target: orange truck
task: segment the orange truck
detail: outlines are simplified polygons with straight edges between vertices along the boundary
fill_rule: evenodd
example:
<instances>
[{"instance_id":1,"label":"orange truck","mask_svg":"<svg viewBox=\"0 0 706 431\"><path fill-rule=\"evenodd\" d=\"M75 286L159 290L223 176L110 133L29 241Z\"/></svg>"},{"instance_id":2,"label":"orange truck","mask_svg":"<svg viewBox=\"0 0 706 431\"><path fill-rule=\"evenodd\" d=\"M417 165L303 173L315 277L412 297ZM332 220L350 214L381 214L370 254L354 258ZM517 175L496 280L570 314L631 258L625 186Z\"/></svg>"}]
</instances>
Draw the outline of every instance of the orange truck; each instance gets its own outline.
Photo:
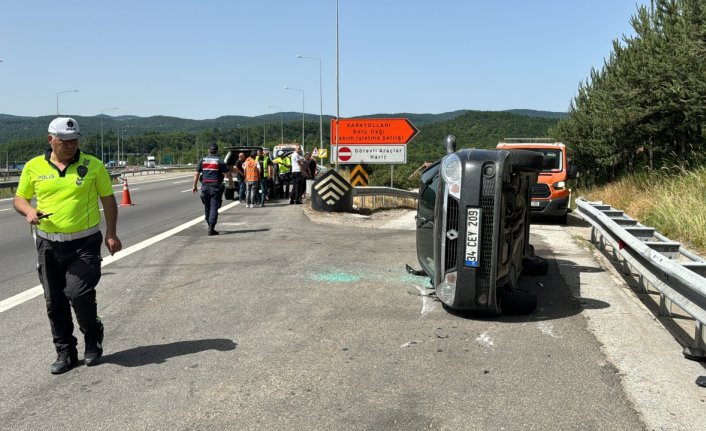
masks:
<instances>
[{"instance_id":1,"label":"orange truck","mask_svg":"<svg viewBox=\"0 0 706 431\"><path fill-rule=\"evenodd\" d=\"M562 223L566 223L569 209L571 191L568 187L568 180L578 178L578 169L567 156L567 150L565 144L545 138L507 138L502 142L498 143L496 148L506 150L526 150L538 152L543 155L543 165L536 185L532 186L531 201L531 210L533 215L547 216L557 219Z\"/></svg>"}]
</instances>

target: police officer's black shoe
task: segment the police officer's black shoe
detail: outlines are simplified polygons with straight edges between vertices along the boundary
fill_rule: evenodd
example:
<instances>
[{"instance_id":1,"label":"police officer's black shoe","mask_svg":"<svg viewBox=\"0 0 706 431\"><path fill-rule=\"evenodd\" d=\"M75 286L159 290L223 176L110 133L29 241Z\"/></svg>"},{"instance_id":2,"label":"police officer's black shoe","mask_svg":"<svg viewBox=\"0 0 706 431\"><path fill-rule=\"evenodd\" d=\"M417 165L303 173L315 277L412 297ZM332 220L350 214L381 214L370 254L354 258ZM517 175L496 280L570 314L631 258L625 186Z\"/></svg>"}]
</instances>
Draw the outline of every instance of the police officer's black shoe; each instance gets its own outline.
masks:
<instances>
[{"instance_id":1,"label":"police officer's black shoe","mask_svg":"<svg viewBox=\"0 0 706 431\"><path fill-rule=\"evenodd\" d=\"M217 235L219 235L219 232L215 230L215 224L211 225L209 225L208 236Z\"/></svg>"},{"instance_id":2,"label":"police officer's black shoe","mask_svg":"<svg viewBox=\"0 0 706 431\"><path fill-rule=\"evenodd\" d=\"M70 370L78 365L78 355L76 350L69 352L62 352L58 353L57 359L51 366L50 370L51 374L61 374L66 372Z\"/></svg>"},{"instance_id":3,"label":"police officer's black shoe","mask_svg":"<svg viewBox=\"0 0 706 431\"><path fill-rule=\"evenodd\" d=\"M104 336L104 328L102 325L99 332L95 339L86 339L86 346L84 355L84 359L86 366L93 366L98 364L103 352L102 345L103 340Z\"/></svg>"}]
</instances>

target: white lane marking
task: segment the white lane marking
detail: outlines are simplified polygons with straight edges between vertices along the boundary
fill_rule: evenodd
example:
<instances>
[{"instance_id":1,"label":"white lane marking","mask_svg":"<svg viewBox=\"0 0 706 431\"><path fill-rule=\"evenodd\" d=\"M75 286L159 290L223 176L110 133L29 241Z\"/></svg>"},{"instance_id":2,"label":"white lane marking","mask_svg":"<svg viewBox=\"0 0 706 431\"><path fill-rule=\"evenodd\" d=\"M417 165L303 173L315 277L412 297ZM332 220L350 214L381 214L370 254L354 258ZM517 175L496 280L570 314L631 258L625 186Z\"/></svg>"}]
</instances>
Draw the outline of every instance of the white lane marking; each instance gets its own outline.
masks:
<instances>
[{"instance_id":1,"label":"white lane marking","mask_svg":"<svg viewBox=\"0 0 706 431\"><path fill-rule=\"evenodd\" d=\"M174 182L171 184L179 184L191 181L189 179L185 179L185 180Z\"/></svg>"},{"instance_id":2,"label":"white lane marking","mask_svg":"<svg viewBox=\"0 0 706 431\"><path fill-rule=\"evenodd\" d=\"M193 174L189 174L182 177L181 176L177 177L164 178L152 180L140 181L135 181L135 183L142 184L152 183L154 182L167 181L172 180L176 178L193 178ZM117 187L123 188L123 183L121 182L113 185L114 188ZM128 179L128 187L130 183Z\"/></svg>"},{"instance_id":3,"label":"white lane marking","mask_svg":"<svg viewBox=\"0 0 706 431\"><path fill-rule=\"evenodd\" d=\"M181 191L181 193L191 192L194 190L192 189L189 189Z\"/></svg>"},{"instance_id":4,"label":"white lane marking","mask_svg":"<svg viewBox=\"0 0 706 431\"><path fill-rule=\"evenodd\" d=\"M421 315L424 316L435 309L435 304L433 300L429 296L426 288L416 285L415 286L420 293L422 300L422 304Z\"/></svg>"},{"instance_id":5,"label":"white lane marking","mask_svg":"<svg viewBox=\"0 0 706 431\"><path fill-rule=\"evenodd\" d=\"M8 211L11 209L8 208L6 209L0 209L0 212L4 211Z\"/></svg>"},{"instance_id":6,"label":"white lane marking","mask_svg":"<svg viewBox=\"0 0 706 431\"><path fill-rule=\"evenodd\" d=\"M120 251L117 255L109 256L103 258L101 267L104 267L112 263L128 256L182 231L190 227L203 222L203 215L167 231ZM43 294L42 284L34 287L4 300L0 301L0 313L4 312ZM239 204L239 202L234 202L219 209L219 214Z\"/></svg>"},{"instance_id":7,"label":"white lane marking","mask_svg":"<svg viewBox=\"0 0 706 431\"><path fill-rule=\"evenodd\" d=\"M487 333L488 332L484 332L478 337L477 337L475 341L482 347L491 347L495 346L493 341Z\"/></svg>"}]
</instances>

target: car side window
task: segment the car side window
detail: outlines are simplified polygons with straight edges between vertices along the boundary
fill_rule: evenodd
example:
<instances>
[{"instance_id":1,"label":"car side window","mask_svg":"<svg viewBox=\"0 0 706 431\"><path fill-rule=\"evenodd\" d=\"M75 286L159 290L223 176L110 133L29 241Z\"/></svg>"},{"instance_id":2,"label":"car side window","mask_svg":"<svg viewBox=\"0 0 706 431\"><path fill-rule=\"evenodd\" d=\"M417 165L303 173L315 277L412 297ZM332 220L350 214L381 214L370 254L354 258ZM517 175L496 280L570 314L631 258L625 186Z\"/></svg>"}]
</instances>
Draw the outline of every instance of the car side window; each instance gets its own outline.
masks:
<instances>
[{"instance_id":1,"label":"car side window","mask_svg":"<svg viewBox=\"0 0 706 431\"><path fill-rule=\"evenodd\" d=\"M426 170L422 173L420 183L420 205L426 208L433 209L435 205L437 192L439 181L439 164L437 163Z\"/></svg>"}]
</instances>

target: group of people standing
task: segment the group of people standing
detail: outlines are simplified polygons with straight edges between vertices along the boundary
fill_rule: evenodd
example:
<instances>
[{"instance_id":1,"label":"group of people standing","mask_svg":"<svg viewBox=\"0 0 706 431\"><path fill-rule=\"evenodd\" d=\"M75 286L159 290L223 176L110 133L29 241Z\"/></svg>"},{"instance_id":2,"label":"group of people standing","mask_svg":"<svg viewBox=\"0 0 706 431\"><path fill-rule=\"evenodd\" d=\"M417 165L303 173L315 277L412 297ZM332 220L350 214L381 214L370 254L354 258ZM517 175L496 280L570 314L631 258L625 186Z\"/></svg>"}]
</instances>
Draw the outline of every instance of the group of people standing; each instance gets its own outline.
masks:
<instances>
[{"instance_id":1,"label":"group of people standing","mask_svg":"<svg viewBox=\"0 0 706 431\"><path fill-rule=\"evenodd\" d=\"M228 166L218 155L218 146L214 142L208 147L209 154L200 160L194 175L193 193L197 192L199 179L202 183L200 196L205 208L205 219L208 224L208 235L219 235L215 228L218 217L218 210L222 203L224 188L224 179L228 177L230 189L235 189L233 175L240 185L237 191L239 201L246 204L246 208L263 207L267 201L289 197L291 204L302 204L307 179L314 179L318 171L317 163L310 153L302 154L302 147L298 144L291 153L279 150L276 158L272 159L268 150L259 148L246 155L244 151L238 154L238 158L232 166Z\"/></svg>"},{"instance_id":2,"label":"group of people standing","mask_svg":"<svg viewBox=\"0 0 706 431\"><path fill-rule=\"evenodd\" d=\"M271 158L268 150L259 149L252 151L248 157L241 152L232 169L239 183L239 201L245 203L247 208L264 206L265 202L275 199L290 198L290 204L301 204L305 189L306 179L314 179L318 169L316 162L308 152L302 157L302 150L300 145L296 145L293 152L287 153L282 150L277 151L275 160Z\"/></svg>"}]
</instances>

